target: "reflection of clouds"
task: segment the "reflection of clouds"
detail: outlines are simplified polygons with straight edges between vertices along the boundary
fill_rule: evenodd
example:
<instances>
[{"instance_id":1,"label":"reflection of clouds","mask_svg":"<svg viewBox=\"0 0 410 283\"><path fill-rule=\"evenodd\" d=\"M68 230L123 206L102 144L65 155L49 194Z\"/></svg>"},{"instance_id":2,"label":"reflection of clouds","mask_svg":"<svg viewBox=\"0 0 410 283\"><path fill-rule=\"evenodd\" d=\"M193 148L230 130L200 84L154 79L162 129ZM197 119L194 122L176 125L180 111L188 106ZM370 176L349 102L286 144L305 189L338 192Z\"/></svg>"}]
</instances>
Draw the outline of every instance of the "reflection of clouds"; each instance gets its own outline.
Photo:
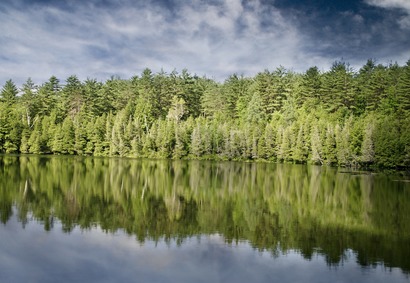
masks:
<instances>
[{"instance_id":1,"label":"reflection of clouds","mask_svg":"<svg viewBox=\"0 0 410 283\"><path fill-rule=\"evenodd\" d=\"M225 244L224 238L216 234L186 238L180 246L173 240L168 243L147 241L143 244L138 243L135 238L119 232L113 234L105 233L98 227L83 231L76 227L70 234L63 234L59 222L51 232L45 232L39 223L29 222L24 230L14 217L5 225L0 227L0 282L153 282L408 282L397 268L388 273L382 266L363 269L356 264L356 255L351 251L346 251L346 259L340 266L329 268L323 256L316 254L307 262L297 251L291 250L274 258L267 252L254 251L248 243Z\"/></svg>"}]
</instances>

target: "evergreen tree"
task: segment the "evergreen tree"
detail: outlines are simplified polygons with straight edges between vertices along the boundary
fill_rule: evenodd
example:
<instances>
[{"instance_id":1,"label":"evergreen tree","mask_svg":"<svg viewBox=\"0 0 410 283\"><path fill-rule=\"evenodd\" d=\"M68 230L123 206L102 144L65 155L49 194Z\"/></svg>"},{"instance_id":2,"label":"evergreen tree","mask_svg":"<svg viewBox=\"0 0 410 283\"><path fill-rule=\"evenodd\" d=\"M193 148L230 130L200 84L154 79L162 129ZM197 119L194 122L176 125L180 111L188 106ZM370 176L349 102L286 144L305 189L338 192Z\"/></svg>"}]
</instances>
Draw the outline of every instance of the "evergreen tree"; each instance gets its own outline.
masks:
<instances>
[{"instance_id":1,"label":"evergreen tree","mask_svg":"<svg viewBox=\"0 0 410 283\"><path fill-rule=\"evenodd\" d=\"M332 113L338 111L339 109L343 110L344 109L353 110L355 107L355 90L353 82L353 73L351 69L347 63L343 62L334 62L334 63L330 71L325 74L322 89L324 97L324 103L326 107L327 111Z\"/></svg>"},{"instance_id":2,"label":"evergreen tree","mask_svg":"<svg viewBox=\"0 0 410 283\"><path fill-rule=\"evenodd\" d=\"M220 93L216 95L220 99L216 99L217 103L220 100L219 107L226 110L222 112L224 116L231 119L238 118L241 111L241 109L245 108L248 95L248 91L251 80L243 76L239 76L236 74L232 74L223 84L220 88Z\"/></svg>"},{"instance_id":3,"label":"evergreen tree","mask_svg":"<svg viewBox=\"0 0 410 283\"><path fill-rule=\"evenodd\" d=\"M302 82L301 84L302 88L300 100L300 105L305 104L308 109L315 108L319 105L321 94L322 85L321 74L316 66L308 69L302 77Z\"/></svg>"},{"instance_id":4,"label":"evergreen tree","mask_svg":"<svg viewBox=\"0 0 410 283\"><path fill-rule=\"evenodd\" d=\"M283 129L281 127L281 143L280 143L278 151L277 156L279 160L288 161L294 160L293 159L293 145L292 138L293 134L292 130L292 126L289 126Z\"/></svg>"},{"instance_id":5,"label":"evergreen tree","mask_svg":"<svg viewBox=\"0 0 410 283\"><path fill-rule=\"evenodd\" d=\"M308 140L307 134L306 136L307 131L306 126L302 123L299 127L296 139L296 142L293 151L293 160L297 162L298 163L304 163L307 161L308 153L307 138Z\"/></svg>"},{"instance_id":6,"label":"evergreen tree","mask_svg":"<svg viewBox=\"0 0 410 283\"><path fill-rule=\"evenodd\" d=\"M203 141L201 135L201 130L199 125L197 125L193 130L191 139L191 143L190 152L193 156L198 158L202 156L204 152L203 143Z\"/></svg>"},{"instance_id":7,"label":"evergreen tree","mask_svg":"<svg viewBox=\"0 0 410 283\"><path fill-rule=\"evenodd\" d=\"M74 124L70 117L66 117L63 122L61 127L62 137L62 141L63 141L62 145L62 149L61 153L64 154L70 154L70 155L74 154L75 150L75 133Z\"/></svg>"},{"instance_id":8,"label":"evergreen tree","mask_svg":"<svg viewBox=\"0 0 410 283\"><path fill-rule=\"evenodd\" d=\"M94 155L97 156L103 156L107 153L109 145L106 141L106 122L107 118L105 114L101 116L96 118L93 127L92 134L90 138L90 142L91 142L94 148Z\"/></svg>"},{"instance_id":9,"label":"evergreen tree","mask_svg":"<svg viewBox=\"0 0 410 283\"><path fill-rule=\"evenodd\" d=\"M54 154L61 154L65 153L64 150L64 138L62 128L62 124L61 124L56 125L56 126L53 138L52 137L51 149Z\"/></svg>"},{"instance_id":10,"label":"evergreen tree","mask_svg":"<svg viewBox=\"0 0 410 283\"><path fill-rule=\"evenodd\" d=\"M51 113L56 107L57 102L60 100L60 95L61 87L58 80L55 76L51 76L49 81L45 83L38 89L38 93L37 97L38 101L38 115L42 117L50 115Z\"/></svg>"},{"instance_id":11,"label":"evergreen tree","mask_svg":"<svg viewBox=\"0 0 410 283\"><path fill-rule=\"evenodd\" d=\"M361 162L365 164L373 164L374 162L375 155L374 146L374 139L373 135L374 131L374 124L370 121L369 121L366 126L361 150Z\"/></svg>"},{"instance_id":12,"label":"evergreen tree","mask_svg":"<svg viewBox=\"0 0 410 283\"><path fill-rule=\"evenodd\" d=\"M264 144L261 143L263 147L264 153L265 158L272 161L276 159L277 153L277 143L276 138L277 140L276 132L277 132L276 128L271 124L273 123L268 123L265 128L264 135Z\"/></svg>"},{"instance_id":13,"label":"evergreen tree","mask_svg":"<svg viewBox=\"0 0 410 283\"><path fill-rule=\"evenodd\" d=\"M323 149L323 153L324 159L325 159L327 164L331 165L336 163L337 160L336 155L336 141L333 126L330 124L327 125L325 140Z\"/></svg>"},{"instance_id":14,"label":"evergreen tree","mask_svg":"<svg viewBox=\"0 0 410 283\"><path fill-rule=\"evenodd\" d=\"M398 98L399 108L405 111L410 111L410 60L408 60L401 73L401 75L398 82L397 92Z\"/></svg>"},{"instance_id":15,"label":"evergreen tree","mask_svg":"<svg viewBox=\"0 0 410 283\"><path fill-rule=\"evenodd\" d=\"M10 79L11 80L7 80L0 93L0 97L2 102L9 106L15 103L17 99L18 90L16 86L12 80Z\"/></svg>"},{"instance_id":16,"label":"evergreen tree","mask_svg":"<svg viewBox=\"0 0 410 283\"><path fill-rule=\"evenodd\" d=\"M33 81L29 78L23 86L22 90L23 92L21 98L21 103L24 109L25 114L26 124L28 128L31 128L34 121L33 121L38 111L38 101L36 96L37 94L37 87L35 86Z\"/></svg>"},{"instance_id":17,"label":"evergreen tree","mask_svg":"<svg viewBox=\"0 0 410 283\"><path fill-rule=\"evenodd\" d=\"M180 121L183 116L185 112L185 104L186 104L183 98L179 98L176 96L172 97L171 106L168 112L167 118L173 120L177 123Z\"/></svg>"},{"instance_id":18,"label":"evergreen tree","mask_svg":"<svg viewBox=\"0 0 410 283\"><path fill-rule=\"evenodd\" d=\"M383 117L376 125L375 129L374 140L374 144L375 160L378 165L385 167L394 167L402 163L404 158L405 147L400 138L400 128L399 121L392 117Z\"/></svg>"},{"instance_id":19,"label":"evergreen tree","mask_svg":"<svg viewBox=\"0 0 410 283\"><path fill-rule=\"evenodd\" d=\"M75 135L75 138L74 147L76 154L80 155L84 155L89 138L88 137L88 130L87 126L88 124L87 117L86 119L87 114L84 109L86 108L82 108L79 113L74 119L73 123Z\"/></svg>"},{"instance_id":20,"label":"evergreen tree","mask_svg":"<svg viewBox=\"0 0 410 283\"><path fill-rule=\"evenodd\" d=\"M46 141L42 139L42 125L41 120L37 120L34 125L34 127L33 131L32 131L28 141L29 153L39 154L44 153L44 152L46 145Z\"/></svg>"},{"instance_id":21,"label":"evergreen tree","mask_svg":"<svg viewBox=\"0 0 410 283\"><path fill-rule=\"evenodd\" d=\"M351 117L347 120L346 120L342 129L339 125L336 125L335 130L336 148L336 152L338 163L339 165L344 166L349 166L354 165L353 162L354 161L353 156L351 151L350 140L351 131L352 123L352 117Z\"/></svg>"},{"instance_id":22,"label":"evergreen tree","mask_svg":"<svg viewBox=\"0 0 410 283\"><path fill-rule=\"evenodd\" d=\"M410 166L410 116L409 116L401 122L401 140L400 145L401 143L404 149L402 156L403 161L402 165L408 167Z\"/></svg>"},{"instance_id":23,"label":"evergreen tree","mask_svg":"<svg viewBox=\"0 0 410 283\"><path fill-rule=\"evenodd\" d=\"M20 148L20 153L29 153L29 146L28 142L30 133L29 132L28 130L23 130L21 139Z\"/></svg>"},{"instance_id":24,"label":"evergreen tree","mask_svg":"<svg viewBox=\"0 0 410 283\"><path fill-rule=\"evenodd\" d=\"M91 117L95 117L100 116L107 111L106 104L107 103L102 96L102 92L103 84L95 79L87 79L83 85L83 91L84 99L85 113Z\"/></svg>"},{"instance_id":25,"label":"evergreen tree","mask_svg":"<svg viewBox=\"0 0 410 283\"><path fill-rule=\"evenodd\" d=\"M312 129L311 136L311 161L315 164L323 164L324 162L322 148L322 141L320 137L319 129L315 124Z\"/></svg>"},{"instance_id":26,"label":"evergreen tree","mask_svg":"<svg viewBox=\"0 0 410 283\"><path fill-rule=\"evenodd\" d=\"M62 110L72 117L76 116L80 112L81 108L85 101L84 92L83 86L80 80L74 75L71 76L66 79L66 84L62 90L62 99L61 103L64 104L60 106Z\"/></svg>"},{"instance_id":27,"label":"evergreen tree","mask_svg":"<svg viewBox=\"0 0 410 283\"><path fill-rule=\"evenodd\" d=\"M176 127L175 132L175 145L173 153L173 158L178 159L180 159L186 156L188 152L187 147L187 132L185 126L181 125L182 124L178 124L174 127Z\"/></svg>"},{"instance_id":28,"label":"evergreen tree","mask_svg":"<svg viewBox=\"0 0 410 283\"><path fill-rule=\"evenodd\" d=\"M245 117L245 122L253 124L257 124L263 122L266 118L265 114L262 107L262 100L258 92L255 92L252 97L247 107Z\"/></svg>"}]
</instances>

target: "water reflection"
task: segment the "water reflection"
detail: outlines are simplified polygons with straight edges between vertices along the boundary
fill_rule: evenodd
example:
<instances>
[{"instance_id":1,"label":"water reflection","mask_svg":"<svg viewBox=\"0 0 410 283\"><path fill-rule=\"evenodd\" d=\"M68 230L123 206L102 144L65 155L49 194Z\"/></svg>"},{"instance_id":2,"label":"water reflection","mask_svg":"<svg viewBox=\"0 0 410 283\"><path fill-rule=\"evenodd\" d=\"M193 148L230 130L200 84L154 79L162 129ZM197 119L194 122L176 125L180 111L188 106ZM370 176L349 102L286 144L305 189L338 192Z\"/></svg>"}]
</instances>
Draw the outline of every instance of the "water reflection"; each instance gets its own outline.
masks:
<instances>
[{"instance_id":1,"label":"water reflection","mask_svg":"<svg viewBox=\"0 0 410 283\"><path fill-rule=\"evenodd\" d=\"M386 271L384 266L380 264L360 269L356 263L356 254L351 250L345 250L343 264L329 268L323 255L315 252L309 261L305 260L298 250L289 250L273 258L269 252L258 252L251 248L248 242L240 241L234 245L227 245L223 237L216 234L187 237L182 245L175 240L139 243L133 238L119 231L115 233L106 233L98 227L88 229L84 232L77 227L69 233L62 233L61 224L56 220L55 229L48 232L41 231L41 226L31 222L20 232L15 215L6 225L8 229L0 229L0 236L4 244L0 244L0 282L7 282L158 282L287 282L291 283L300 282L407 282L408 278L397 267Z\"/></svg>"},{"instance_id":2,"label":"water reflection","mask_svg":"<svg viewBox=\"0 0 410 283\"><path fill-rule=\"evenodd\" d=\"M88 230L100 229L104 232L115 233L122 230L138 244L151 243L174 245L182 248L194 238L201 235L220 235L219 240L231 246L240 246L245 243L257 251L276 257L294 253L308 261L324 261L329 266L345 266L353 262L367 268L374 266L392 268L399 267L405 275L410 272L410 183L397 181L403 177L378 174L349 174L333 168L299 165L169 161L156 161L100 158L4 156L0 159L0 215L2 223L9 223L14 215L24 228L33 219L40 222L44 230L53 232L56 224L64 231L72 234L79 229Z\"/></svg>"}]
</instances>

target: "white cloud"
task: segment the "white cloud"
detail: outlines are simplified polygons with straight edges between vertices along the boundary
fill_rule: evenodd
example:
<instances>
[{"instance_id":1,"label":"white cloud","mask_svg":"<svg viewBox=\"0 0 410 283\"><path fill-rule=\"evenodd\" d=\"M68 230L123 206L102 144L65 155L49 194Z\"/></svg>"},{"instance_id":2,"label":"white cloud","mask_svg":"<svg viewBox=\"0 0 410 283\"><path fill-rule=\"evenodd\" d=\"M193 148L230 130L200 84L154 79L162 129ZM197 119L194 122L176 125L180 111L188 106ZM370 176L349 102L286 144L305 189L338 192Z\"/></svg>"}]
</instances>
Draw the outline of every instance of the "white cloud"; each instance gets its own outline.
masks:
<instances>
[{"instance_id":1,"label":"white cloud","mask_svg":"<svg viewBox=\"0 0 410 283\"><path fill-rule=\"evenodd\" d=\"M4 59L0 65L0 80L4 81L10 77L20 82L30 77L40 83L55 75L63 80L73 73L81 78L94 77L104 80L111 74L129 77L140 72L146 67L159 71L162 67L167 71L187 69L194 73L222 79L235 72L251 75L266 68L275 68L280 65L304 71L306 62L309 62L309 54L301 58L303 44L300 35L292 22L287 19L273 6L262 5L259 1L253 1L243 5L241 0L225 0L217 4L212 4L197 0L190 3L182 1L179 7L172 12L159 5L136 4L132 1L121 2L123 6L107 7L88 4L73 6L68 10L55 6L36 6L31 9L19 9L6 6L6 11L0 12L1 24L7 32L0 34L0 53Z\"/></svg>"},{"instance_id":2,"label":"white cloud","mask_svg":"<svg viewBox=\"0 0 410 283\"><path fill-rule=\"evenodd\" d=\"M370 5L388 9L400 9L404 11L408 15L397 18L397 21L400 27L404 29L410 29L410 0L366 0L366 3Z\"/></svg>"},{"instance_id":3,"label":"white cloud","mask_svg":"<svg viewBox=\"0 0 410 283\"><path fill-rule=\"evenodd\" d=\"M267 68L274 69L280 65L298 71L303 71L315 65L322 69L329 67L335 58L325 52L332 49L332 42L326 42L318 38L313 38L300 30L300 18L258 0L250 1L232 0L208 1L197 0L191 1L174 0L172 8L164 2L150 1L146 2L125 0L119 2L107 1L110 5L102 5L97 1L86 1L82 4L76 3L68 7L40 4L29 6L24 0L20 0L20 5L9 5L0 3L0 21L3 31L0 35L0 85L10 78L20 84L30 77L39 84L54 75L63 80L75 73L81 80L89 77L105 80L114 74L127 78L139 73L147 67L158 73L162 67L165 71L180 70L187 68L190 72L223 80L233 73L252 75ZM357 25L361 25L364 21L361 15L349 14ZM409 22L402 18L402 26ZM378 0L367 0L374 3Z\"/></svg>"},{"instance_id":4,"label":"white cloud","mask_svg":"<svg viewBox=\"0 0 410 283\"><path fill-rule=\"evenodd\" d=\"M410 12L410 1L408 0L366 0L366 3L370 5L376 6L384 8L397 8L406 10L409 14Z\"/></svg>"}]
</instances>

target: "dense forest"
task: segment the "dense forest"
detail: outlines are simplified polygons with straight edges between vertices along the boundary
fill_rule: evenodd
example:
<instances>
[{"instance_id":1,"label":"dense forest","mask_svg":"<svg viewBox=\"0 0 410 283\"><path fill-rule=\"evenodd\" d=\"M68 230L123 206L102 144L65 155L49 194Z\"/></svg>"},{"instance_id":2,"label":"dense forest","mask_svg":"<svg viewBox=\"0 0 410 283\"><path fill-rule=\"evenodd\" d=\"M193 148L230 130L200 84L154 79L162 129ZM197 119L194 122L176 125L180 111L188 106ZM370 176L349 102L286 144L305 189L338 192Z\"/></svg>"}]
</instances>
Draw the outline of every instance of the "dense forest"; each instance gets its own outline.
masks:
<instances>
[{"instance_id":1,"label":"dense forest","mask_svg":"<svg viewBox=\"0 0 410 283\"><path fill-rule=\"evenodd\" d=\"M146 68L141 75L126 79L113 77L103 83L91 78L81 82L76 75L68 77L63 84L54 76L41 85L37 85L29 78L19 89L11 79L5 82L0 94L0 153L63 154L186 159L246 160L323 164L343 166L369 166L401 168L410 166L410 60L403 66L396 64L383 65L370 60L356 72L346 62L336 61L325 73L314 66L303 73L296 73L281 66L273 71L266 70L251 77L232 75L223 82L191 74L187 71L155 74Z\"/></svg>"}]
</instances>

